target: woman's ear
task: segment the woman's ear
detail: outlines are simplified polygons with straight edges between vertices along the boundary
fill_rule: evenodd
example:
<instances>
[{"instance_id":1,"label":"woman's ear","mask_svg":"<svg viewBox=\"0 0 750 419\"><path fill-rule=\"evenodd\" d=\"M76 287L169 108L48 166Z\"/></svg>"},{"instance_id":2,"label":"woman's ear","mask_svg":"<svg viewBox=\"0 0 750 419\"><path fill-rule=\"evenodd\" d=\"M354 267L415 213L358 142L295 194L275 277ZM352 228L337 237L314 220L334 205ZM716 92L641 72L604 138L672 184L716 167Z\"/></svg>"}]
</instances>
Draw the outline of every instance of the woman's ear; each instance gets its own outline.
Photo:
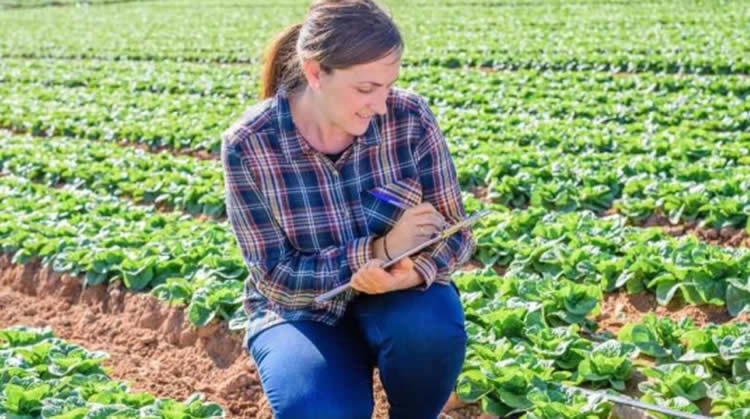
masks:
<instances>
[{"instance_id":1,"label":"woman's ear","mask_svg":"<svg viewBox=\"0 0 750 419\"><path fill-rule=\"evenodd\" d=\"M302 65L303 72L309 86L317 90L320 86L321 67L319 61L312 59L303 60Z\"/></svg>"}]
</instances>

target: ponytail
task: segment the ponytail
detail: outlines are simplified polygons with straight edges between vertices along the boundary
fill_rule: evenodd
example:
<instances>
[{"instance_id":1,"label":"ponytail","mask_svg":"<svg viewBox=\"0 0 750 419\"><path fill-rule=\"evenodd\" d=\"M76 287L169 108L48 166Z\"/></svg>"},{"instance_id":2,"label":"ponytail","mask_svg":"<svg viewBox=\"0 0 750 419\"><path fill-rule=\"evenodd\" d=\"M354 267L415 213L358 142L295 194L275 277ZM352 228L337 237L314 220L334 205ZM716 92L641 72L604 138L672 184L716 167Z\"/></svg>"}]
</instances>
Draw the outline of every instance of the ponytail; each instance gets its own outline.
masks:
<instances>
[{"instance_id":1,"label":"ponytail","mask_svg":"<svg viewBox=\"0 0 750 419\"><path fill-rule=\"evenodd\" d=\"M291 25L274 38L266 50L262 71L260 96L262 100L275 96L281 87L290 93L306 87L307 82L302 69L301 60L313 59L320 63L321 69L326 73L360 64L372 62L392 52L403 53L403 42L399 31L392 19L374 0L315 0L302 23Z\"/></svg>"},{"instance_id":2,"label":"ponytail","mask_svg":"<svg viewBox=\"0 0 750 419\"><path fill-rule=\"evenodd\" d=\"M302 24L300 23L291 25L274 38L267 48L265 55L262 73L261 84L261 100L274 96L280 87L282 87L292 90L305 83L304 79L297 56L297 42Z\"/></svg>"}]
</instances>

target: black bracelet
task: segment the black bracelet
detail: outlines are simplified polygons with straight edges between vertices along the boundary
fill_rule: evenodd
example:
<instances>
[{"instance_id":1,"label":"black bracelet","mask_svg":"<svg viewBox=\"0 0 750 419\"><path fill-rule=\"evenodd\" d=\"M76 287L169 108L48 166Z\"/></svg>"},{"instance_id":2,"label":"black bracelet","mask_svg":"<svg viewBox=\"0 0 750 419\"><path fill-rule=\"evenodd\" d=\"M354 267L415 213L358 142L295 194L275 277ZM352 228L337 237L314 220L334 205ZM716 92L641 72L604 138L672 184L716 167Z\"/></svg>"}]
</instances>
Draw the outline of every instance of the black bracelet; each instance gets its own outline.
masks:
<instances>
[{"instance_id":1,"label":"black bracelet","mask_svg":"<svg viewBox=\"0 0 750 419\"><path fill-rule=\"evenodd\" d=\"M386 240L387 234L383 236L384 251L389 261L392 260L392 259L388 253L387 249L387 245Z\"/></svg>"}]
</instances>

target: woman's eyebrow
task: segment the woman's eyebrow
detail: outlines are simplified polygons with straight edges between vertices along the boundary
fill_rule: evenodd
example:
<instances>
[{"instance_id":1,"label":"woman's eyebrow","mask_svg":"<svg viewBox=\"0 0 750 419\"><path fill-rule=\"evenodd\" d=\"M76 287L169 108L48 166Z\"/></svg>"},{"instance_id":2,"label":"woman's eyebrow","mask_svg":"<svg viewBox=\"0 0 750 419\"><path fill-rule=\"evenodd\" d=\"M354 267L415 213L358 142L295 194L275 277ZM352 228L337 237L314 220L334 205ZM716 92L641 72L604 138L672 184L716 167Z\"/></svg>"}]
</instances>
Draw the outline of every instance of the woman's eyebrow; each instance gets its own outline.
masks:
<instances>
[{"instance_id":1,"label":"woman's eyebrow","mask_svg":"<svg viewBox=\"0 0 750 419\"><path fill-rule=\"evenodd\" d=\"M383 85L377 82L371 81L364 81L360 83L370 83L374 85L379 87ZM399 76L392 82L388 85L392 85L401 77Z\"/></svg>"}]
</instances>

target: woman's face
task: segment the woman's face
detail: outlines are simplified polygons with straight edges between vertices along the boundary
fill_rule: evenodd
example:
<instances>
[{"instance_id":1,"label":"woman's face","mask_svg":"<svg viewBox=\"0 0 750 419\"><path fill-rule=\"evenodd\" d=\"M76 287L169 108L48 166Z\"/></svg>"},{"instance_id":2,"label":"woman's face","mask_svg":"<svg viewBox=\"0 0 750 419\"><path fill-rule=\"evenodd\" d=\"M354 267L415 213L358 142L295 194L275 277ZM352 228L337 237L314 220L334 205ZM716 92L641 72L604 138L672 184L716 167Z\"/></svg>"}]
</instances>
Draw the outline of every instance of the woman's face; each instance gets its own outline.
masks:
<instances>
[{"instance_id":1,"label":"woman's face","mask_svg":"<svg viewBox=\"0 0 750 419\"><path fill-rule=\"evenodd\" d=\"M321 71L320 84L321 98L324 111L331 122L344 131L354 136L359 136L365 133L372 118L376 114L386 114L386 102L389 92L399 75L401 61L400 52L393 52L388 55L374 62L358 65L345 69L338 69L329 74Z\"/></svg>"}]
</instances>

